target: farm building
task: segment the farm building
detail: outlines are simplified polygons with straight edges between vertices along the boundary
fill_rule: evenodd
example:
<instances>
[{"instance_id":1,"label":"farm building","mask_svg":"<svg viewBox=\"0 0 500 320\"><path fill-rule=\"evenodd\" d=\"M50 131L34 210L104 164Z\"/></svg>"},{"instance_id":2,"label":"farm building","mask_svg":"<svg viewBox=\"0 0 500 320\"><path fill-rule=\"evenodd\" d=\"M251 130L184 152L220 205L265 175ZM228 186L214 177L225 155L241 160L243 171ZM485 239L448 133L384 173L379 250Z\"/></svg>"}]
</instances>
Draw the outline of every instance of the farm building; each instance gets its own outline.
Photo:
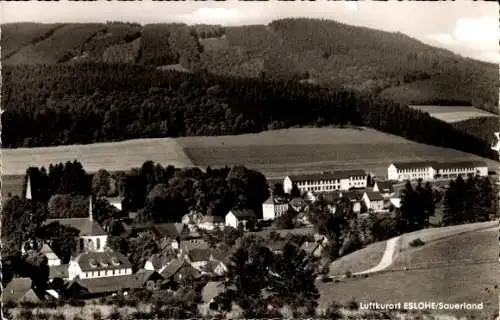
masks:
<instances>
[{"instance_id":1,"label":"farm building","mask_svg":"<svg viewBox=\"0 0 500 320\"><path fill-rule=\"evenodd\" d=\"M262 204L263 214L263 219L266 220L274 220L287 212L289 208L289 204L285 201L281 201L271 196Z\"/></svg>"},{"instance_id":2,"label":"farm building","mask_svg":"<svg viewBox=\"0 0 500 320\"><path fill-rule=\"evenodd\" d=\"M375 212L379 212L384 211L384 204L385 202L383 197L380 193L371 191L368 191L364 193L362 198L365 205L368 210Z\"/></svg>"},{"instance_id":3,"label":"farm building","mask_svg":"<svg viewBox=\"0 0 500 320\"><path fill-rule=\"evenodd\" d=\"M388 179L401 181L408 180L414 180L421 179L425 181L430 181L438 178L442 178L446 179L451 178L455 178L459 175L465 176L476 174L482 176L488 176L488 169L487 165L481 162L466 161L460 162L441 162L425 161L423 162L416 162L394 163L388 166Z\"/></svg>"},{"instance_id":4,"label":"farm building","mask_svg":"<svg viewBox=\"0 0 500 320\"><path fill-rule=\"evenodd\" d=\"M308 174L287 176L284 180L283 184L285 193L290 193L295 184L301 192L332 192L336 190L348 190L352 188L367 188L367 180L368 174L363 170L346 170L344 171L324 172L320 174Z\"/></svg>"}]
</instances>

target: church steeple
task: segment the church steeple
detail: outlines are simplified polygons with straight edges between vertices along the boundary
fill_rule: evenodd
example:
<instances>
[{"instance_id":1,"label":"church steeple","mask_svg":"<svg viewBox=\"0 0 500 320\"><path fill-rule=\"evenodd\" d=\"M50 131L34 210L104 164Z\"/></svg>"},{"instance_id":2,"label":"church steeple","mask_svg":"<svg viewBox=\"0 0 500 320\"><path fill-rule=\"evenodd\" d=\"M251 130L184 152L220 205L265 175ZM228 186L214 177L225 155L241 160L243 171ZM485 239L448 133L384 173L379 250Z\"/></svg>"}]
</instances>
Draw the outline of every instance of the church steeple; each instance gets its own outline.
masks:
<instances>
[{"instance_id":1,"label":"church steeple","mask_svg":"<svg viewBox=\"0 0 500 320\"><path fill-rule=\"evenodd\" d=\"M28 173L27 178L27 184L26 188L25 197L27 199L32 200L32 192L30 176Z\"/></svg>"}]
</instances>

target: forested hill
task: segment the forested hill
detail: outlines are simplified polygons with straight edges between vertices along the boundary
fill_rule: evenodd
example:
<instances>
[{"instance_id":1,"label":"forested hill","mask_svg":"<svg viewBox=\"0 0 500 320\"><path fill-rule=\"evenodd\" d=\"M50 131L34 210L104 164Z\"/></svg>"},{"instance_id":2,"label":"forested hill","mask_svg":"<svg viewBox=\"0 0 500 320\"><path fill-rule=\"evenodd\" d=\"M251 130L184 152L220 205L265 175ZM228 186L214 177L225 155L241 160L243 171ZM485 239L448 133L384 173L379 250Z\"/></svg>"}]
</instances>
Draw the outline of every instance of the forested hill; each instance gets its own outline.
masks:
<instances>
[{"instance_id":1,"label":"forested hill","mask_svg":"<svg viewBox=\"0 0 500 320\"><path fill-rule=\"evenodd\" d=\"M303 84L290 80L273 80L216 76L205 73L190 73L171 71L161 71L153 67L137 65L82 63L68 65L24 66L3 66L2 107L2 141L4 147L28 147L124 140L136 138L175 137L180 136L237 134L298 126L350 125L367 126L423 143L452 148L496 159L488 143L465 133L444 122L434 119L428 114L361 92L332 87L324 88L314 85Z\"/></svg>"},{"instance_id":2,"label":"forested hill","mask_svg":"<svg viewBox=\"0 0 500 320\"><path fill-rule=\"evenodd\" d=\"M217 75L260 78L273 77L345 87L365 91L404 103L421 104L442 103L460 105L474 105L497 114L498 86L498 66L461 57L445 50L426 45L405 35L346 25L333 21L309 19L281 19L266 25L227 27L206 25L162 24L142 25L126 23L111 22L104 24L42 24L26 23L2 25L2 57L4 65L23 64L69 64L89 62L134 64L193 72L204 70Z\"/></svg>"}]
</instances>

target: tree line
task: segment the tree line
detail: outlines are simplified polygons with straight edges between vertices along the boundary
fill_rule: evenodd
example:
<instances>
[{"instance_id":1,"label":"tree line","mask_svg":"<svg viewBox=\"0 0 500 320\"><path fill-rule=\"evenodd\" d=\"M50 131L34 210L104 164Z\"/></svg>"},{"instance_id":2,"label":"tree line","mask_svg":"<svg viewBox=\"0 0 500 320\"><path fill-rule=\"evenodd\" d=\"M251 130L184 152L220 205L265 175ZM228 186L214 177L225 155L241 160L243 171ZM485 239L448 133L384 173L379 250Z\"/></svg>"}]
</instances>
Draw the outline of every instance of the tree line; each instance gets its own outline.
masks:
<instances>
[{"instance_id":1,"label":"tree line","mask_svg":"<svg viewBox=\"0 0 500 320\"><path fill-rule=\"evenodd\" d=\"M159 71L145 66L85 64L42 66L7 66L4 70L4 81L2 100L4 106L2 140L6 147L33 147L66 144L116 141L125 139L254 133L265 130L304 126L356 125L365 126L407 138L414 141L464 151L491 158L497 157L491 150L488 142L462 132L451 125L432 118L427 114L366 93L337 88L326 88L285 80L279 81L212 76L205 73L193 74Z\"/></svg>"}]
</instances>

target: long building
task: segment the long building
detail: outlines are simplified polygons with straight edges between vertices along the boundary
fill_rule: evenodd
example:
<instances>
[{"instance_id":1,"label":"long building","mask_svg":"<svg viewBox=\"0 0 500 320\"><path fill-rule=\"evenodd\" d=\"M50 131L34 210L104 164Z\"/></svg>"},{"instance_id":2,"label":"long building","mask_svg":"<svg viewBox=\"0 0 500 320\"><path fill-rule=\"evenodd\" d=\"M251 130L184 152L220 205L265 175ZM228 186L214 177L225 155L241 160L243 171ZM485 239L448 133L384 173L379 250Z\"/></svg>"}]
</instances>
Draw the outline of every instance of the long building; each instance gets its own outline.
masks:
<instances>
[{"instance_id":1,"label":"long building","mask_svg":"<svg viewBox=\"0 0 500 320\"><path fill-rule=\"evenodd\" d=\"M346 170L344 171L325 172L317 174L289 175L285 178L283 183L284 191L289 194L295 184L301 192L332 192L338 190L348 190L352 188L366 188L368 175L365 170Z\"/></svg>"},{"instance_id":2,"label":"long building","mask_svg":"<svg viewBox=\"0 0 500 320\"><path fill-rule=\"evenodd\" d=\"M418 162L400 162L390 164L388 168L388 180L395 180L400 181L421 179L425 181L429 181L439 179L452 179L457 177L460 175L465 177L471 175L488 176L488 168L486 164L482 162L470 161L450 162L420 161Z\"/></svg>"}]
</instances>

